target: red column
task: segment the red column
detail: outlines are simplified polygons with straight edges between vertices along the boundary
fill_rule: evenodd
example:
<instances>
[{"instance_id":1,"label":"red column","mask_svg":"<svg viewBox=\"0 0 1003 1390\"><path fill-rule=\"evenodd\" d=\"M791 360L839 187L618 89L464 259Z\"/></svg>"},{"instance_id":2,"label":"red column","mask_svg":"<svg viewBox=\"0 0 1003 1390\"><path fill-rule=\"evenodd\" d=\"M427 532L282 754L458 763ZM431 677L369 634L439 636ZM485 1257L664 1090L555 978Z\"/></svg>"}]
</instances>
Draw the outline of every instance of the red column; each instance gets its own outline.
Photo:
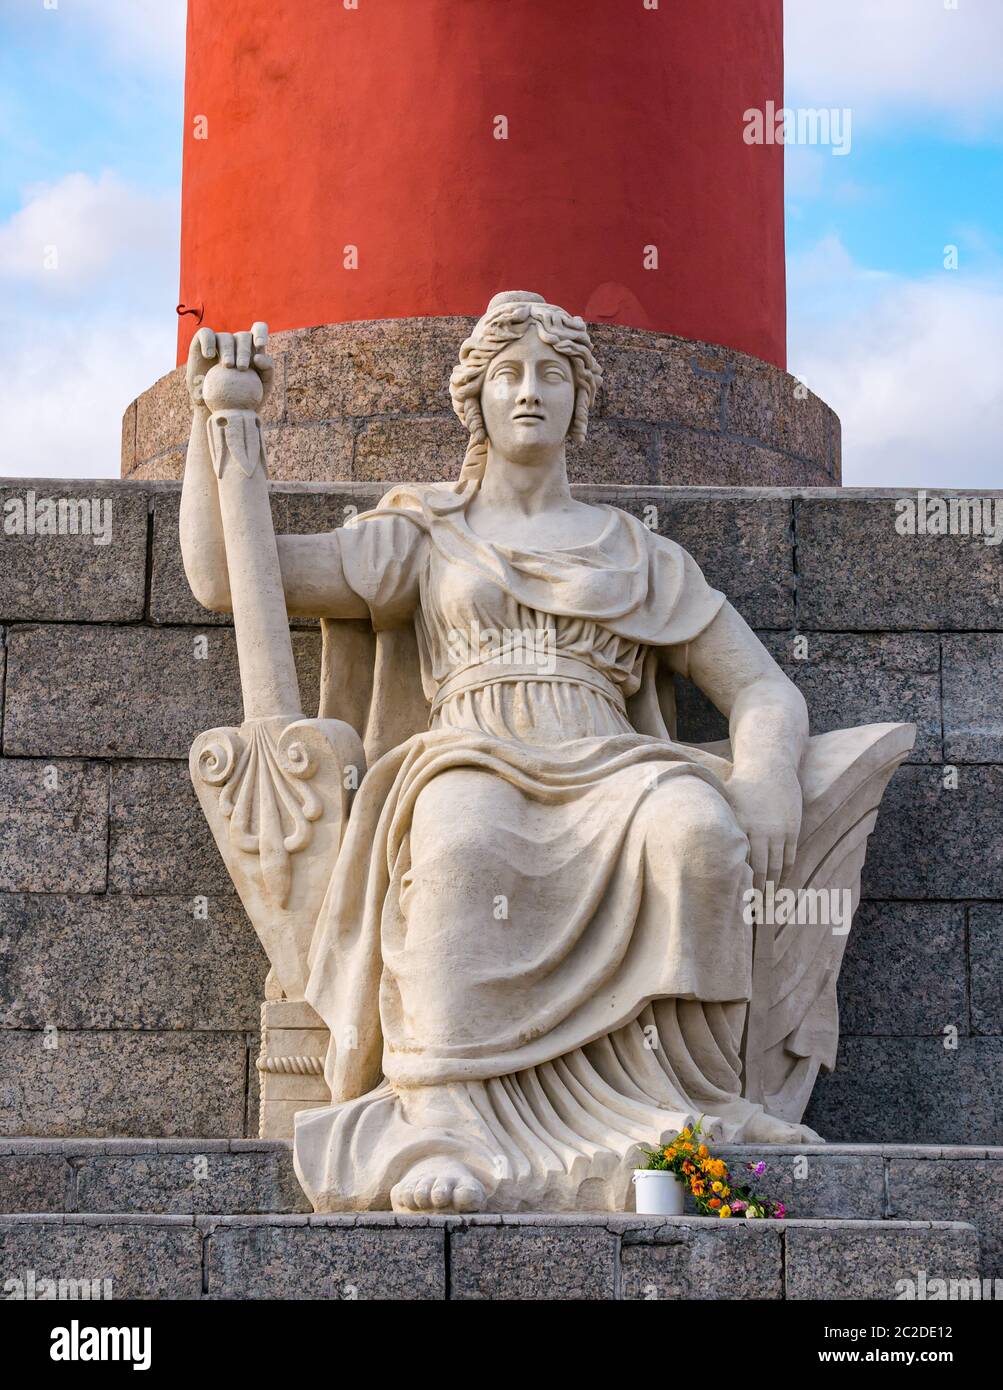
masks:
<instances>
[{"instance_id":1,"label":"red column","mask_svg":"<svg viewBox=\"0 0 1003 1390\"><path fill-rule=\"evenodd\" d=\"M275 330L336 321L427 315L476 314L499 288L532 288L593 320L615 322L717 342L785 366L785 295L782 146L745 144L743 111L782 101L782 0L623 0L357 0L357 9L340 0L189 0L181 281L181 301L204 304L206 322L233 328L262 316ZM187 316L180 321L179 361L196 324Z\"/></svg>"}]
</instances>

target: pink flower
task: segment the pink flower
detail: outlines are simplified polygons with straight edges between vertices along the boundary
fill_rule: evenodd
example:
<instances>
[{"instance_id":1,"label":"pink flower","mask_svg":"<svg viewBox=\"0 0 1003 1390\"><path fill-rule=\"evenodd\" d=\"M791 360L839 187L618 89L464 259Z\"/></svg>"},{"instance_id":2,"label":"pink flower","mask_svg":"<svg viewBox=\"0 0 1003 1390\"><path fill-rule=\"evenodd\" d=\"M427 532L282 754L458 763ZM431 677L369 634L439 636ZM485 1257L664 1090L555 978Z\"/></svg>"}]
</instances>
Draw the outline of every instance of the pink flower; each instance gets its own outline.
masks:
<instances>
[{"instance_id":1,"label":"pink flower","mask_svg":"<svg viewBox=\"0 0 1003 1390\"><path fill-rule=\"evenodd\" d=\"M761 1160L754 1164L746 1164L748 1170L757 1176L762 1176L766 1169L766 1162Z\"/></svg>"},{"instance_id":2,"label":"pink flower","mask_svg":"<svg viewBox=\"0 0 1003 1390\"><path fill-rule=\"evenodd\" d=\"M784 1202L774 1202L773 1219L783 1219L786 1215L786 1208Z\"/></svg>"},{"instance_id":3,"label":"pink flower","mask_svg":"<svg viewBox=\"0 0 1003 1390\"><path fill-rule=\"evenodd\" d=\"M745 1210L747 1204L743 1201L739 1199L733 1199L730 1204L734 1212L741 1212Z\"/></svg>"}]
</instances>

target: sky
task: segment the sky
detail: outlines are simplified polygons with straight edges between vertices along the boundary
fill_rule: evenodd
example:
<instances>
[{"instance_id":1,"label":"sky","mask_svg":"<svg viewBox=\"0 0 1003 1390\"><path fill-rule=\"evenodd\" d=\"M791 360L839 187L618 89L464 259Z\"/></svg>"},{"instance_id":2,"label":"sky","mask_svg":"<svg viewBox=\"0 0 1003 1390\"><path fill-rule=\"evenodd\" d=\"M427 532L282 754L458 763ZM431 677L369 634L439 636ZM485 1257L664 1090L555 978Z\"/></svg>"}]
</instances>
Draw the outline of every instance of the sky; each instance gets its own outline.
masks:
<instances>
[{"instance_id":1,"label":"sky","mask_svg":"<svg viewBox=\"0 0 1003 1390\"><path fill-rule=\"evenodd\" d=\"M844 484L891 487L1003 487L1003 0L785 0L786 106L841 112L843 143L786 145L789 368L836 410L842 420ZM0 0L0 417L3 421L1 476L117 476L122 410L175 361L181 161L185 0Z\"/></svg>"}]
</instances>

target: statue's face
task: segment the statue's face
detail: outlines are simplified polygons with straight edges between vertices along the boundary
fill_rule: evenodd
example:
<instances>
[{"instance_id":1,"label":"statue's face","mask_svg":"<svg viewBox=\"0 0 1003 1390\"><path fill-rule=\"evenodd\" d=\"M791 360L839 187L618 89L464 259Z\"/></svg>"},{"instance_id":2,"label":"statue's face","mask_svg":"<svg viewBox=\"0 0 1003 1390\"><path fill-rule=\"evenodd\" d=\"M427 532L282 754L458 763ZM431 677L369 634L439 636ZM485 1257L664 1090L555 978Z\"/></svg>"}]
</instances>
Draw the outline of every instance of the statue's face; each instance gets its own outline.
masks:
<instances>
[{"instance_id":1,"label":"statue's face","mask_svg":"<svg viewBox=\"0 0 1003 1390\"><path fill-rule=\"evenodd\" d=\"M531 325L521 338L510 344L492 360L486 372L481 394L481 410L491 445L509 459L530 463L545 450L551 450L565 439L573 416L575 391L571 362L542 341L535 327Z\"/></svg>"}]
</instances>

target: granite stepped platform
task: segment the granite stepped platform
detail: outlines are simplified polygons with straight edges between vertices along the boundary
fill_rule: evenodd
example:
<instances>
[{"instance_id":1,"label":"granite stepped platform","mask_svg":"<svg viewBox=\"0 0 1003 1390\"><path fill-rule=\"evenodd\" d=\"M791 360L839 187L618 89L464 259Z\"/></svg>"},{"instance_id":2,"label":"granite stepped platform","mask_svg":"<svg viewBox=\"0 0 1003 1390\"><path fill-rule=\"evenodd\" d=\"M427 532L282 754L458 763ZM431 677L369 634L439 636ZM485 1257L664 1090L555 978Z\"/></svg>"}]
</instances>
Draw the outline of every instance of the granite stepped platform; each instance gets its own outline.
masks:
<instances>
[{"instance_id":1,"label":"granite stepped platform","mask_svg":"<svg viewBox=\"0 0 1003 1390\"><path fill-rule=\"evenodd\" d=\"M956 1280L962 1297L979 1297L978 1279L1003 1276L1003 1225L986 1199L1003 1175L1003 1149L838 1145L771 1151L768 1190L785 1201L792 1218L781 1222L714 1221L690 1216L667 1219L614 1214L424 1217L377 1212L342 1216L311 1215L295 1181L289 1143L247 1140L16 1140L0 1141L0 1270L8 1299L18 1279L111 1279L114 1296L127 1298L480 1299L880 1298L902 1297L902 1281ZM752 1148L723 1150L733 1166L765 1155Z\"/></svg>"}]
</instances>

